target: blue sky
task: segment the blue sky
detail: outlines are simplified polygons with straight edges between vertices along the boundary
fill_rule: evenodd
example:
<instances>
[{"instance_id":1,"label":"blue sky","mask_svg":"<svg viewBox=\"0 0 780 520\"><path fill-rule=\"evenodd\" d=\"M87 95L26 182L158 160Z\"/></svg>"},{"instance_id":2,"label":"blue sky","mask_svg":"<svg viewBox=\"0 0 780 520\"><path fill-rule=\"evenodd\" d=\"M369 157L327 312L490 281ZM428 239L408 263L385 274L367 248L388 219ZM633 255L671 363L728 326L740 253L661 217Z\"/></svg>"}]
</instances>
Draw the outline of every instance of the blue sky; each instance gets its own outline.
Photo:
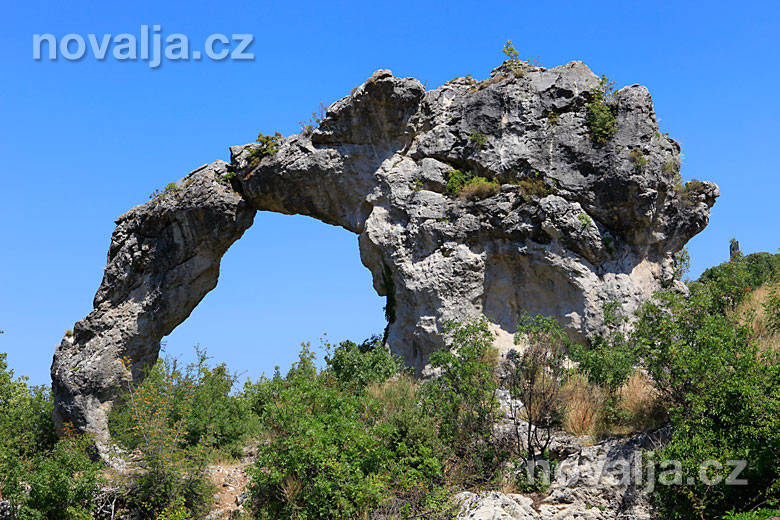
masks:
<instances>
[{"instance_id":1,"label":"blue sky","mask_svg":"<svg viewBox=\"0 0 780 520\"><path fill-rule=\"evenodd\" d=\"M289 134L320 105L340 99L378 68L390 68L396 75L415 76L432 88L465 73L482 79L501 61L503 41L512 38L522 57L534 57L549 68L576 59L616 81L618 87L639 82L650 88L663 129L684 146L683 177L716 181L723 191L707 229L689 243L695 274L727 258L729 237L738 237L745 252L776 251L780 243L777 212L780 104L777 100L780 8L776 2L556 2L548 6L541 2L258 2L140 1L121 3L73 1L66 3L31 0L4 4L0 51L4 72L0 87L0 153L3 159L0 198L0 325L0 352L7 351L10 365L34 383L48 384L51 356L64 331L88 313L101 277L114 219L158 189L204 163L229 158L228 146L252 141L259 131ZM368 271L360 264L355 235L306 218L261 213L248 233L225 256L219 285L168 339L168 352L191 360L192 347L198 343L248 377L291 364L301 340L316 343L325 331L331 340L360 339L383 328L382 300L373 292ZM176 61L152 70L145 62L32 60L32 34L139 34L141 24L160 24L163 34L184 33L197 46L211 33L249 33L255 35L253 62Z\"/></svg>"}]
</instances>

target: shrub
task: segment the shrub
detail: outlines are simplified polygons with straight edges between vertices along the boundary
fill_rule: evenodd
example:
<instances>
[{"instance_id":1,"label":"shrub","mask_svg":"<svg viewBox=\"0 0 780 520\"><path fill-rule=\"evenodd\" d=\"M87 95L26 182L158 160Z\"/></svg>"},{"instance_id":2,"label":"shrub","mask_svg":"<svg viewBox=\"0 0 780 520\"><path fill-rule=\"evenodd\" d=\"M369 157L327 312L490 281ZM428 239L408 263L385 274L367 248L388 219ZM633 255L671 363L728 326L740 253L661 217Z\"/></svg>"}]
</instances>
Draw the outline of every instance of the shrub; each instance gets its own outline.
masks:
<instances>
[{"instance_id":1,"label":"shrub","mask_svg":"<svg viewBox=\"0 0 780 520\"><path fill-rule=\"evenodd\" d=\"M591 220L590 216L583 212L577 215L577 218L580 223L581 224L583 229L586 230L590 228L593 223L592 218Z\"/></svg>"},{"instance_id":2,"label":"shrub","mask_svg":"<svg viewBox=\"0 0 780 520\"><path fill-rule=\"evenodd\" d=\"M23 473L11 476L16 479L24 479L29 487L29 495L21 501L21 505L18 515L19 519L52 520L90 520L94 511L93 497L101 480L98 475L103 465L94 461L93 444L90 438L82 434L72 433L56 443L51 451L41 451L29 462L33 463Z\"/></svg>"},{"instance_id":3,"label":"shrub","mask_svg":"<svg viewBox=\"0 0 780 520\"><path fill-rule=\"evenodd\" d=\"M485 134L475 130L470 134L469 138L474 145L478 148L484 148L487 142L487 137Z\"/></svg>"},{"instance_id":4,"label":"shrub","mask_svg":"<svg viewBox=\"0 0 780 520\"><path fill-rule=\"evenodd\" d=\"M685 247L673 255L673 279L676 280L683 281L690 270L690 255L687 249Z\"/></svg>"},{"instance_id":5,"label":"shrub","mask_svg":"<svg viewBox=\"0 0 780 520\"><path fill-rule=\"evenodd\" d=\"M698 303L709 305L708 312L719 314L734 310L744 299L751 288L761 284L761 277L751 274L746 261L742 258L735 258L730 261L705 271L699 279L702 290L707 291L710 297L698 299Z\"/></svg>"},{"instance_id":6,"label":"shrub","mask_svg":"<svg viewBox=\"0 0 780 520\"><path fill-rule=\"evenodd\" d=\"M137 386L131 383L118 406L111 413L109 424L113 438L126 448L140 451L140 459L137 464L139 471L133 475L127 499L129 506L144 518L156 518L182 500L184 507L194 515L200 514L207 506L207 500L211 493L211 487L205 473L207 463L210 454L197 428L207 411L195 409L195 404L202 406L206 404L201 400L196 400L199 373L193 370L193 364L185 372L179 369L176 362L166 358L160 360L150 368L143 383ZM195 431L202 442L194 447L187 445L188 431L188 421L194 417Z\"/></svg>"},{"instance_id":7,"label":"shrub","mask_svg":"<svg viewBox=\"0 0 780 520\"><path fill-rule=\"evenodd\" d=\"M532 176L528 176L523 178L518 182L520 195L526 203L532 200L542 198L557 191L553 188L549 188L545 185L542 174L539 172L535 172Z\"/></svg>"},{"instance_id":8,"label":"shrub","mask_svg":"<svg viewBox=\"0 0 780 520\"><path fill-rule=\"evenodd\" d=\"M486 320L482 320L464 324L451 322L446 325L444 332L451 335L451 349L444 349L434 352L429 359L431 366L441 371L440 376L426 383L423 388L427 410L438 422L441 439L461 462L461 473L464 479L473 482L484 482L492 478L505 456L493 440L493 426L499 415L499 407L496 395L497 385L493 375L496 353L493 344L493 337Z\"/></svg>"},{"instance_id":9,"label":"shrub","mask_svg":"<svg viewBox=\"0 0 780 520\"><path fill-rule=\"evenodd\" d=\"M569 341L564 331L554 319L538 315L533 317L524 316L518 328L515 344L528 343L522 353L511 350L504 365L504 370L507 375L505 383L513 399L517 399L523 403L522 410L525 414L527 421L535 428L526 428L522 435L519 420L519 410L513 410L512 415L515 421L516 441L517 452L523 456L526 464L536 460L538 456L544 456L552 439L553 428L560 423L564 407L562 389L565 377L564 362L569 346Z\"/></svg>"},{"instance_id":10,"label":"shrub","mask_svg":"<svg viewBox=\"0 0 780 520\"><path fill-rule=\"evenodd\" d=\"M587 104L586 108L587 112L586 121L589 127L592 140L599 144L604 144L611 139L616 130L616 118L610 106L613 95L614 82L610 82L606 76L602 76L600 80L599 85L591 89L591 102Z\"/></svg>"},{"instance_id":11,"label":"shrub","mask_svg":"<svg viewBox=\"0 0 780 520\"><path fill-rule=\"evenodd\" d=\"M474 177L466 182L466 184L459 190L459 198L466 200L481 200L493 196L500 192L500 185L498 182L489 180L483 177Z\"/></svg>"},{"instance_id":12,"label":"shrub","mask_svg":"<svg viewBox=\"0 0 780 520\"><path fill-rule=\"evenodd\" d=\"M522 64L519 58L519 53L514 47L511 40L507 40L502 50L503 54L507 57L507 61L512 69L519 69Z\"/></svg>"},{"instance_id":13,"label":"shrub","mask_svg":"<svg viewBox=\"0 0 780 520\"><path fill-rule=\"evenodd\" d=\"M780 333L780 288L776 287L771 288L768 296L764 304L764 311L766 315L766 321L769 330L774 333Z\"/></svg>"},{"instance_id":14,"label":"shrub","mask_svg":"<svg viewBox=\"0 0 780 520\"><path fill-rule=\"evenodd\" d=\"M261 159L266 156L272 156L278 151L278 147L283 137L280 132L275 132L274 135L264 135L261 131L256 140L261 145L254 148L249 152L248 159L250 168L255 168Z\"/></svg>"},{"instance_id":15,"label":"shrub","mask_svg":"<svg viewBox=\"0 0 780 520\"><path fill-rule=\"evenodd\" d=\"M379 337L375 336L366 340L359 345L351 341L343 341L337 346L325 344L328 354L325 359L328 369L340 383L358 388L362 388L373 383L380 383L401 372L403 368L401 360L392 354L387 347Z\"/></svg>"},{"instance_id":16,"label":"shrub","mask_svg":"<svg viewBox=\"0 0 780 520\"><path fill-rule=\"evenodd\" d=\"M28 387L25 378L16 378L5 362L6 354L0 352L0 496L10 502L17 518L27 520L72 520L90 518L93 510L92 496L99 483L98 473L102 465L93 461L92 444L88 437L71 432L58 441L55 435L51 415L53 404L49 389L44 387Z\"/></svg>"},{"instance_id":17,"label":"shrub","mask_svg":"<svg viewBox=\"0 0 780 520\"><path fill-rule=\"evenodd\" d=\"M674 173L679 176L680 167L679 163L672 159L667 159L662 166L662 173ZM682 181L676 181L675 184L680 185Z\"/></svg>"},{"instance_id":18,"label":"shrub","mask_svg":"<svg viewBox=\"0 0 780 520\"><path fill-rule=\"evenodd\" d=\"M463 172L454 168L448 174L448 181L446 185L446 191L451 195L457 195L466 183L474 177L471 172Z\"/></svg>"},{"instance_id":19,"label":"shrub","mask_svg":"<svg viewBox=\"0 0 780 520\"><path fill-rule=\"evenodd\" d=\"M742 510L780 499L780 467L777 462L780 451L780 365L760 353L751 339L751 328L718 311L720 307L711 301L718 292L701 284L692 284L689 298L673 293L663 293L642 308L633 336L643 365L659 393L667 401L673 431L670 443L656 454L659 468L670 461L680 461L683 485L658 487L659 505L665 510L665 518L717 518L736 506ZM739 478L748 480L746 485L706 484L699 476L700 464L712 459L723 465L722 469L709 468L708 477L724 479L733 470L726 461L743 460L748 464Z\"/></svg>"},{"instance_id":20,"label":"shrub","mask_svg":"<svg viewBox=\"0 0 780 520\"><path fill-rule=\"evenodd\" d=\"M206 365L207 358L205 351L197 350L198 362L189 368L193 377L192 400L188 410L185 415L185 431L184 442L191 447L204 446L220 450L233 457L240 456L244 440L256 426L251 411L249 401L240 395L231 395L231 391L237 380L237 376L229 372L227 366L223 363L211 368Z\"/></svg>"},{"instance_id":21,"label":"shrub","mask_svg":"<svg viewBox=\"0 0 780 520\"><path fill-rule=\"evenodd\" d=\"M726 514L723 518L725 520L775 520L780 517L780 509L771 510L767 509L760 509L742 513L736 513L732 511Z\"/></svg>"},{"instance_id":22,"label":"shrub","mask_svg":"<svg viewBox=\"0 0 780 520\"><path fill-rule=\"evenodd\" d=\"M630 152L629 156L636 170L642 170L646 166L649 161L640 151L634 150Z\"/></svg>"},{"instance_id":23,"label":"shrub","mask_svg":"<svg viewBox=\"0 0 780 520\"><path fill-rule=\"evenodd\" d=\"M414 498L426 490L434 490L443 479L442 450L434 424L421 405L416 385L406 376L380 381L382 376L368 374L371 366L378 366L381 372L388 373L386 364L375 365L371 361L377 354L375 347L362 350L353 343L339 346L325 371L317 371L314 355L304 344L298 361L283 378L277 371L273 378L247 385L247 394L252 396L268 441L260 445L257 461L250 470L252 477L251 491L259 518L334 519L367 517L370 512L389 502L403 504L403 510L415 512L426 503ZM366 381L375 381L364 387L359 386Z\"/></svg>"}]
</instances>

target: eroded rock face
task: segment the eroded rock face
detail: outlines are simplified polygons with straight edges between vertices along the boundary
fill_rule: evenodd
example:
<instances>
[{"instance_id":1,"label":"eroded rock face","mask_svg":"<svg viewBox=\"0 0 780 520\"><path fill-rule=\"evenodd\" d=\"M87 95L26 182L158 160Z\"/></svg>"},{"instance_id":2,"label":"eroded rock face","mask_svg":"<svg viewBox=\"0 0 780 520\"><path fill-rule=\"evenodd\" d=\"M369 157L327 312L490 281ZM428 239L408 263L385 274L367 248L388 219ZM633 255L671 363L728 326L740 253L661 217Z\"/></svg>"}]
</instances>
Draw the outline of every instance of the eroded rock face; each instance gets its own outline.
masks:
<instances>
[{"instance_id":1,"label":"eroded rock face","mask_svg":"<svg viewBox=\"0 0 780 520\"><path fill-rule=\"evenodd\" d=\"M550 70L523 65L518 71L505 64L493 71L491 78L479 84L462 77L427 93L417 80L379 71L345 98L333 104L318 128L281 140L276 153L253 159L257 143L231 148L230 182L222 180L229 165L218 162L185 178L179 191L134 209L120 219L112 241L106 273L91 314L76 325L74 337L62 340L52 370L58 417L94 431L104 431L105 415L120 383L139 374L125 369L120 360L125 355L142 367L156 359L160 338L173 330L216 283L220 255L250 225L255 210L307 215L357 233L362 261L372 272L375 291L388 297L387 343L411 365L422 371L430 353L445 344L439 330L445 321L486 315L502 343L509 344L522 313L555 315L574 338L583 338L601 329L603 303L618 300L629 313L671 277L672 255L705 226L719 189L712 183L694 182L680 188L674 178L680 162L679 144L659 132L650 96L645 87L635 85L618 90L611 105L617 122L615 135L605 144L594 144L585 118L598 78L581 62L573 62ZM448 177L453 169L501 181L500 191L480 200L466 200L446 192Z\"/></svg>"},{"instance_id":2,"label":"eroded rock face","mask_svg":"<svg viewBox=\"0 0 780 520\"><path fill-rule=\"evenodd\" d=\"M581 447L578 451L561 461L544 498L533 499L522 494L509 494L493 491L476 494L465 491L454 498L461 505L457 520L566 520L571 519L596 520L651 520L654 516L649 492L655 484L654 476L646 474L643 462L643 452L656 450L667 442L668 431L662 430L651 434L642 433L626 439L611 439L592 446Z\"/></svg>"},{"instance_id":3,"label":"eroded rock face","mask_svg":"<svg viewBox=\"0 0 780 520\"><path fill-rule=\"evenodd\" d=\"M705 226L718 191L713 183L693 183L681 190L674 178L680 162L679 144L659 132L648 89L635 85L619 90L613 98L618 130L607 144L594 144L586 120L586 107L599 80L583 63L575 62L548 70L525 66L520 73L505 65L495 70L490 80L477 84L462 78L427 93L416 80L396 78L381 70L349 96L333 105L318 130L286 139L277 154L265 157L257 167L248 158L255 145L232 148L233 163L243 194L258 209L305 214L358 233L362 261L372 272L376 292L388 296L391 320L386 340L410 364L421 370L431 352L442 346L441 323L485 314L507 345L523 312L557 316L576 339L600 330L603 304L617 300L628 314L671 277L672 255ZM447 179L453 168L501 181L500 193L482 200L465 201L446 193Z\"/></svg>"},{"instance_id":4,"label":"eroded rock face","mask_svg":"<svg viewBox=\"0 0 780 520\"><path fill-rule=\"evenodd\" d=\"M168 191L122 215L116 222L103 279L94 301L94 310L84 319L75 324L72 335L66 336L56 351L51 371L55 404L55 422L60 426L70 421L78 429L91 431L99 441L107 441L107 415L113 400L124 383L139 376L143 369L156 361L160 348L160 340L185 319L208 292L216 286L221 258L230 245L252 224L255 212L227 183L217 178L227 172L227 163L217 162L197 169L177 183L177 189Z\"/></svg>"}]
</instances>

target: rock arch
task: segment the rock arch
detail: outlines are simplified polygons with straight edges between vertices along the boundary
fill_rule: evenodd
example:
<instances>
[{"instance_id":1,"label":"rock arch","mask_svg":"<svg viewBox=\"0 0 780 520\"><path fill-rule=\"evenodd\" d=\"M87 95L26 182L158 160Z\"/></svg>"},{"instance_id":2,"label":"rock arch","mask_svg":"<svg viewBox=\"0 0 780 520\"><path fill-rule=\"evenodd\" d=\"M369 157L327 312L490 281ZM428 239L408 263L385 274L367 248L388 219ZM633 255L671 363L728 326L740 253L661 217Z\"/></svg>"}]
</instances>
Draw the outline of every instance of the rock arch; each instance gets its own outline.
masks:
<instances>
[{"instance_id":1,"label":"rock arch","mask_svg":"<svg viewBox=\"0 0 780 520\"><path fill-rule=\"evenodd\" d=\"M257 155L258 144L231 147L231 164L218 161L195 170L169 190L118 218L109 249L107 267L92 310L57 347L52 367L55 419L93 433L100 444L108 441L107 418L113 401L123 384L141 376L142 370L157 359L161 338L170 333L216 285L221 257L252 223L256 210L307 215L357 233L362 262L372 272L375 291L388 297L389 318L386 341L406 362L422 371L430 353L445 344L439 332L443 321L487 315L500 338L509 338L522 312L555 314L573 336L585 337L602 327L601 305L617 299L629 312L671 276L672 255L705 226L719 189L707 182L676 186L675 170L679 169L680 145L659 132L648 90L635 84L618 91L611 102L618 129L608 143L600 145L590 140L585 109L599 80L583 63L573 62L553 69L501 66L483 83L461 77L427 93L417 80L379 71L345 98L333 104L319 127L281 140L275 154ZM484 198L464 199L447 192L448 175L455 169L498 180L501 186Z\"/></svg>"}]
</instances>

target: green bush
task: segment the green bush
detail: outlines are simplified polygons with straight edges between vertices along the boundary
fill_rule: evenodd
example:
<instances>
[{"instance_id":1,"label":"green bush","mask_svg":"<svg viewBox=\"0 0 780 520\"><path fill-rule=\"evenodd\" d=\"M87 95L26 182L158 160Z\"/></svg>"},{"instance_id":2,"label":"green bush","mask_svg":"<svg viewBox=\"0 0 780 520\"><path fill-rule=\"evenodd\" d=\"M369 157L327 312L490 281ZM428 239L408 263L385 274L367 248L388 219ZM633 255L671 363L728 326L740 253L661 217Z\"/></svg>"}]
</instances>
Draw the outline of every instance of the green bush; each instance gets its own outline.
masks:
<instances>
[{"instance_id":1,"label":"green bush","mask_svg":"<svg viewBox=\"0 0 780 520\"><path fill-rule=\"evenodd\" d=\"M719 292L701 284L692 284L690 297L665 292L642 308L633 336L643 366L668 404L673 433L670 443L655 455L659 471L672 461L680 461L684 485L658 486L659 505L668 519L717 518L733 508L745 510L780 498L780 466L777 461L780 450L780 365L761 353L751 339L751 328L719 312L720 305L712 301ZM748 480L746 485L706 484L699 476L700 465L709 460L718 461L724 468L707 472L710 478L725 478L733 470L726 461L743 460L748 464L739 478Z\"/></svg>"},{"instance_id":2,"label":"green bush","mask_svg":"<svg viewBox=\"0 0 780 520\"><path fill-rule=\"evenodd\" d=\"M636 170L641 170L648 164L649 160L638 150L635 150L630 152L629 156Z\"/></svg>"},{"instance_id":3,"label":"green bush","mask_svg":"<svg viewBox=\"0 0 780 520\"><path fill-rule=\"evenodd\" d=\"M450 322L444 331L452 337L451 349L444 349L434 352L429 359L431 366L441 371L440 376L426 383L423 388L429 413L436 418L442 440L460 461L462 473L467 482L484 482L493 478L505 455L493 440L493 425L498 419L500 412L496 396L497 384L493 376L497 355L493 343L493 336L485 319L463 324Z\"/></svg>"},{"instance_id":4,"label":"green bush","mask_svg":"<svg viewBox=\"0 0 780 520\"><path fill-rule=\"evenodd\" d=\"M578 214L577 218L580 223L581 224L583 229L586 230L590 228L593 223L591 217L587 214L583 212L583 213Z\"/></svg>"},{"instance_id":5,"label":"green bush","mask_svg":"<svg viewBox=\"0 0 780 520\"><path fill-rule=\"evenodd\" d=\"M380 383L400 373L403 369L403 365L400 359L392 354L380 338L375 336L366 340L359 345L351 341L344 341L335 346L326 343L328 354L325 359L329 370L337 380L344 384L358 388L363 388L372 383Z\"/></svg>"},{"instance_id":6,"label":"green bush","mask_svg":"<svg viewBox=\"0 0 780 520\"><path fill-rule=\"evenodd\" d=\"M478 148L484 148L487 142L487 135L476 130L470 134L469 138L472 143Z\"/></svg>"},{"instance_id":7,"label":"green bush","mask_svg":"<svg viewBox=\"0 0 780 520\"><path fill-rule=\"evenodd\" d=\"M604 144L611 139L616 130L616 118L610 105L613 95L614 82L610 82L606 76L602 76L600 80L599 85L591 89L591 100L586 107L587 112L586 121L589 127L592 140L599 144Z\"/></svg>"},{"instance_id":8,"label":"green bush","mask_svg":"<svg viewBox=\"0 0 780 520\"><path fill-rule=\"evenodd\" d=\"M177 501L183 500L184 507L194 515L202 514L207 507L212 490L205 472L210 455L209 442L213 437L213 429L204 436L201 419L210 416L210 410L197 410L195 405L210 408L220 403L206 403L198 393L201 359L198 364L192 365L185 371L180 370L176 361L164 358L151 367L141 385L130 384L120 402L116 404L109 419L112 436L123 447L140 451L140 458L127 494L128 506L143 518L156 518L165 511L169 511ZM197 437L199 443L193 447L187 443ZM187 428L190 424L195 426L191 433Z\"/></svg>"},{"instance_id":9,"label":"green bush","mask_svg":"<svg viewBox=\"0 0 780 520\"><path fill-rule=\"evenodd\" d=\"M509 64L512 69L519 69L522 65L521 61L519 58L519 53L514 47L511 40L507 40L502 50L503 53L506 57Z\"/></svg>"},{"instance_id":10,"label":"green bush","mask_svg":"<svg viewBox=\"0 0 780 520\"><path fill-rule=\"evenodd\" d=\"M251 411L249 401L241 395L232 395L231 391L238 377L230 373L224 362L211 369L207 364L207 357L204 351L197 350L198 362L189 368L193 376L192 403L185 415L185 440L187 445L193 447L201 445L220 450L226 454L235 457L240 456L245 439L257 426Z\"/></svg>"},{"instance_id":11,"label":"green bush","mask_svg":"<svg viewBox=\"0 0 780 520\"><path fill-rule=\"evenodd\" d=\"M510 352L504 364L504 371L507 375L506 384L512 398L522 402L522 411L527 421L536 428L525 428L525 435L521 439L519 424L521 410L515 409L512 414L515 422L516 441L516 451L527 465L546 455L547 450L552 439L552 430L559 425L563 409L563 398L562 387L565 381L564 363L571 344L565 333L555 319L539 315L533 316L522 316L515 339L515 345L526 344L521 352L514 350Z\"/></svg>"},{"instance_id":12,"label":"green bush","mask_svg":"<svg viewBox=\"0 0 780 520\"><path fill-rule=\"evenodd\" d=\"M255 141L261 145L254 148L249 152L248 159L250 168L253 168L257 166L262 158L266 156L272 156L278 151L278 147L283 138L282 134L279 132L275 132L274 135L264 135L261 131Z\"/></svg>"},{"instance_id":13,"label":"green bush","mask_svg":"<svg viewBox=\"0 0 780 520\"><path fill-rule=\"evenodd\" d=\"M619 302L610 302L603 307L604 322L607 332L603 335L597 335L592 338L587 346L575 343L570 344L569 357L578 364L577 370L588 378L589 382L605 388L613 395L622 386L633 372L638 361L638 357L632 344L620 331L620 325L625 321L625 317L619 314Z\"/></svg>"},{"instance_id":14,"label":"green bush","mask_svg":"<svg viewBox=\"0 0 780 520\"><path fill-rule=\"evenodd\" d=\"M759 509L754 511L740 513L730 512L725 516L724 515L723 520L775 520L780 518L780 509L768 510L770 509Z\"/></svg>"},{"instance_id":15,"label":"green bush","mask_svg":"<svg viewBox=\"0 0 780 520\"><path fill-rule=\"evenodd\" d=\"M11 477L15 479L24 479L29 486L29 495L22 500L18 518L26 520L88 520L93 518L94 509L93 498L100 482L99 472L102 468L101 464L94 461L93 445L91 440L87 435L73 433L56 443L52 450L40 452L29 462L33 463L22 473Z\"/></svg>"},{"instance_id":16,"label":"green bush","mask_svg":"<svg viewBox=\"0 0 780 520\"><path fill-rule=\"evenodd\" d=\"M385 376L369 374L372 366L384 374L395 372L395 360L380 353L376 343L368 343L375 348L363 348L346 342L337 348L326 369L319 372L315 365L315 357L307 345L303 346L299 359L284 377L277 373L271 378L247 384L246 395L251 396L267 441L259 446L257 461L249 471L252 477L251 492L257 517L265 519L327 519L362 518L391 499L400 500L408 507L411 501L403 498L436 488L442 478L441 450L437 440L435 427L424 412L412 383L405 377L379 382Z\"/></svg>"},{"instance_id":17,"label":"green bush","mask_svg":"<svg viewBox=\"0 0 780 520\"><path fill-rule=\"evenodd\" d=\"M470 172L463 172L454 168L448 174L448 180L446 186L446 191L451 195L457 195L469 180L470 180L475 176Z\"/></svg>"},{"instance_id":18,"label":"green bush","mask_svg":"<svg viewBox=\"0 0 780 520\"><path fill-rule=\"evenodd\" d=\"M727 308L733 308L743 300L745 295L753 289L773 280L780 280L780 254L773 254L761 252L735 258L716 266L706 269L698 281L708 286L724 300L724 304L716 306L722 311Z\"/></svg>"},{"instance_id":19,"label":"green bush","mask_svg":"<svg viewBox=\"0 0 780 520\"><path fill-rule=\"evenodd\" d=\"M48 387L28 387L25 378L16 378L5 362L6 354L0 352L0 496L9 501L16 512L14 518L25 520L77 520L91 518L94 507L92 497L99 483L98 473L102 465L93 461L92 444L88 437L72 433L58 441L55 435L51 415L53 404Z\"/></svg>"},{"instance_id":20,"label":"green bush","mask_svg":"<svg viewBox=\"0 0 780 520\"><path fill-rule=\"evenodd\" d=\"M539 172L535 172L534 174L523 178L518 181L519 191L520 195L526 203L535 199L542 198L548 195L553 194L557 191L555 188L547 187L544 182L543 175Z\"/></svg>"}]
</instances>

